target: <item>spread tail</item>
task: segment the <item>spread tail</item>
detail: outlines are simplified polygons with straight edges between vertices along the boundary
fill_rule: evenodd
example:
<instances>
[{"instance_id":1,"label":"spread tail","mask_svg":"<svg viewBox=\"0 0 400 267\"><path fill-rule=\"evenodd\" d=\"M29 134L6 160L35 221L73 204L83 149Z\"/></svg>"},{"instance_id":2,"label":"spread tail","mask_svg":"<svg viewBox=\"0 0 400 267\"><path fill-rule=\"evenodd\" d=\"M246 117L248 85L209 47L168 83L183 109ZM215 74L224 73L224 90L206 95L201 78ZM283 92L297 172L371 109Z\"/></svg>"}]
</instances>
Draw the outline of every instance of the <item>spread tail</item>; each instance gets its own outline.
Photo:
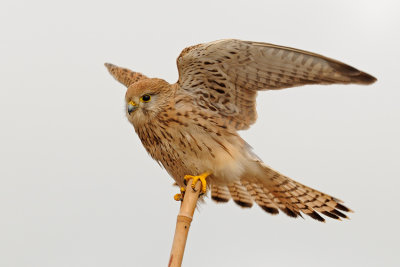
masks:
<instances>
[{"instance_id":1,"label":"spread tail","mask_svg":"<svg viewBox=\"0 0 400 267\"><path fill-rule=\"evenodd\" d=\"M350 209L343 205L341 200L301 184L277 172L260 162L262 170L262 175L255 177L244 177L240 180L227 186L217 185L211 187L211 195L214 200L220 202L226 202L230 200L229 192L234 202L243 207L251 207L254 200L264 211L272 214L278 214L280 210L291 217L302 217L302 214L307 215L318 221L324 222L325 220L320 214L335 219L348 218L344 212L352 212Z\"/></svg>"}]
</instances>

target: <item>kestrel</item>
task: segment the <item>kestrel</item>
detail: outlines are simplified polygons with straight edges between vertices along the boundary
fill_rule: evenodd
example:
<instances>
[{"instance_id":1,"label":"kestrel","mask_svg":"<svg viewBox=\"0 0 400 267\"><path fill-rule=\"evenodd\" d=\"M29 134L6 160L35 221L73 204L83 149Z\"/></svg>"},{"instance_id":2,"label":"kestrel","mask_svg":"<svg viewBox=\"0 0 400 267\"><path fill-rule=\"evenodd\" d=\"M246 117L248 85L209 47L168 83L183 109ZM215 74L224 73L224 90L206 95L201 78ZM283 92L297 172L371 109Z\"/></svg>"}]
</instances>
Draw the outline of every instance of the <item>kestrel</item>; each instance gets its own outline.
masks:
<instances>
[{"instance_id":1,"label":"kestrel","mask_svg":"<svg viewBox=\"0 0 400 267\"><path fill-rule=\"evenodd\" d=\"M325 221L321 214L335 219L348 218L344 213L352 211L338 199L301 184L270 168L255 154L250 146L239 136L238 131L247 129L257 120L256 105L257 91L281 89L308 84L370 84L376 81L374 77L339 61L306 51L265 43L227 39L193 46L184 49L176 60L180 79L174 84L170 84L164 80L156 78L149 78L142 74L110 64L105 64L112 76L128 88L125 96L126 106L126 115L147 151L159 164L163 166L181 189L188 180L193 178L193 186L199 178L202 183L202 192L205 193L208 187L211 191L211 198L218 202L227 202L232 198L234 202L243 207L251 207L254 201L269 214L277 214L280 210L292 217L298 217L303 213L319 221ZM177 194L175 199L180 199L181 194Z\"/></svg>"}]
</instances>

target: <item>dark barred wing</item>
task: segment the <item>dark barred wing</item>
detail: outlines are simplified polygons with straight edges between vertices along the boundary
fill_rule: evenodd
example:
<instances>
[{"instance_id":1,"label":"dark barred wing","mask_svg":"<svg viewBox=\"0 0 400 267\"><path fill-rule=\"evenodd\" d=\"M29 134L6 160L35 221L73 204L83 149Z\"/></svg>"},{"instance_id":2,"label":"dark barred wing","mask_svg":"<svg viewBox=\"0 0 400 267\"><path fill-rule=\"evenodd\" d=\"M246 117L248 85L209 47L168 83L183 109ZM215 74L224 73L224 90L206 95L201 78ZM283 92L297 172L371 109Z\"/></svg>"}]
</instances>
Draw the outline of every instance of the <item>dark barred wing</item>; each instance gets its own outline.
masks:
<instances>
[{"instance_id":1,"label":"dark barred wing","mask_svg":"<svg viewBox=\"0 0 400 267\"><path fill-rule=\"evenodd\" d=\"M192 95L199 106L207 108L211 112L217 112L225 119L227 124L238 130L246 129L256 121L257 116L255 107L257 90L280 89L308 84L347 84L351 83L360 84L370 84L376 81L374 77L341 62L313 53L292 48L263 43L244 41L232 39L228 39L192 46L183 50L177 60L179 75L178 86Z\"/></svg>"}]
</instances>

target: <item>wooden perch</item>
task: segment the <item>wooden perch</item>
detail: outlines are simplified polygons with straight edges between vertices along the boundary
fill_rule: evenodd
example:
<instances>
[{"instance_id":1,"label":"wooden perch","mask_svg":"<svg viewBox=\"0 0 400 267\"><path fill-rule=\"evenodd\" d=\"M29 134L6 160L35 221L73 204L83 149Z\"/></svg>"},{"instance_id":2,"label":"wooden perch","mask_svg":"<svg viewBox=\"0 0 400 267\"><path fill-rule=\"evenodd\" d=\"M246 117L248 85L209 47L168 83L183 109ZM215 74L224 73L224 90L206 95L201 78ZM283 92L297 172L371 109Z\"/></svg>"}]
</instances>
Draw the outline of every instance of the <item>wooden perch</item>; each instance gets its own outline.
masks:
<instances>
[{"instance_id":1,"label":"wooden perch","mask_svg":"<svg viewBox=\"0 0 400 267\"><path fill-rule=\"evenodd\" d=\"M182 263L183 256L187 238L191 222L192 221L194 212L201 189L201 183L199 179L195 186L195 190L191 189L192 179L187 182L186 190L184 196L177 219L176 228L169 261L168 267L180 267Z\"/></svg>"}]
</instances>

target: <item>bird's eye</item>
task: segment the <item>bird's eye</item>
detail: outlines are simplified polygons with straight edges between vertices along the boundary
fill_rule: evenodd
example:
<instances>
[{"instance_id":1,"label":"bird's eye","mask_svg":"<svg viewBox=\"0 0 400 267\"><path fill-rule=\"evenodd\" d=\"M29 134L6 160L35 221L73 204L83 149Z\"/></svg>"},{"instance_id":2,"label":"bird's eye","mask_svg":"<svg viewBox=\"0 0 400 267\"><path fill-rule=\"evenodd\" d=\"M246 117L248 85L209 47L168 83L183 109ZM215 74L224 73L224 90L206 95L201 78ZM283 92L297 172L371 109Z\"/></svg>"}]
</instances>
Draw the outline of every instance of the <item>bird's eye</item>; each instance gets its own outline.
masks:
<instances>
[{"instance_id":1,"label":"bird's eye","mask_svg":"<svg viewBox=\"0 0 400 267\"><path fill-rule=\"evenodd\" d=\"M151 96L148 94L146 94L144 95L140 98L141 103L142 102L149 102L151 100Z\"/></svg>"}]
</instances>

